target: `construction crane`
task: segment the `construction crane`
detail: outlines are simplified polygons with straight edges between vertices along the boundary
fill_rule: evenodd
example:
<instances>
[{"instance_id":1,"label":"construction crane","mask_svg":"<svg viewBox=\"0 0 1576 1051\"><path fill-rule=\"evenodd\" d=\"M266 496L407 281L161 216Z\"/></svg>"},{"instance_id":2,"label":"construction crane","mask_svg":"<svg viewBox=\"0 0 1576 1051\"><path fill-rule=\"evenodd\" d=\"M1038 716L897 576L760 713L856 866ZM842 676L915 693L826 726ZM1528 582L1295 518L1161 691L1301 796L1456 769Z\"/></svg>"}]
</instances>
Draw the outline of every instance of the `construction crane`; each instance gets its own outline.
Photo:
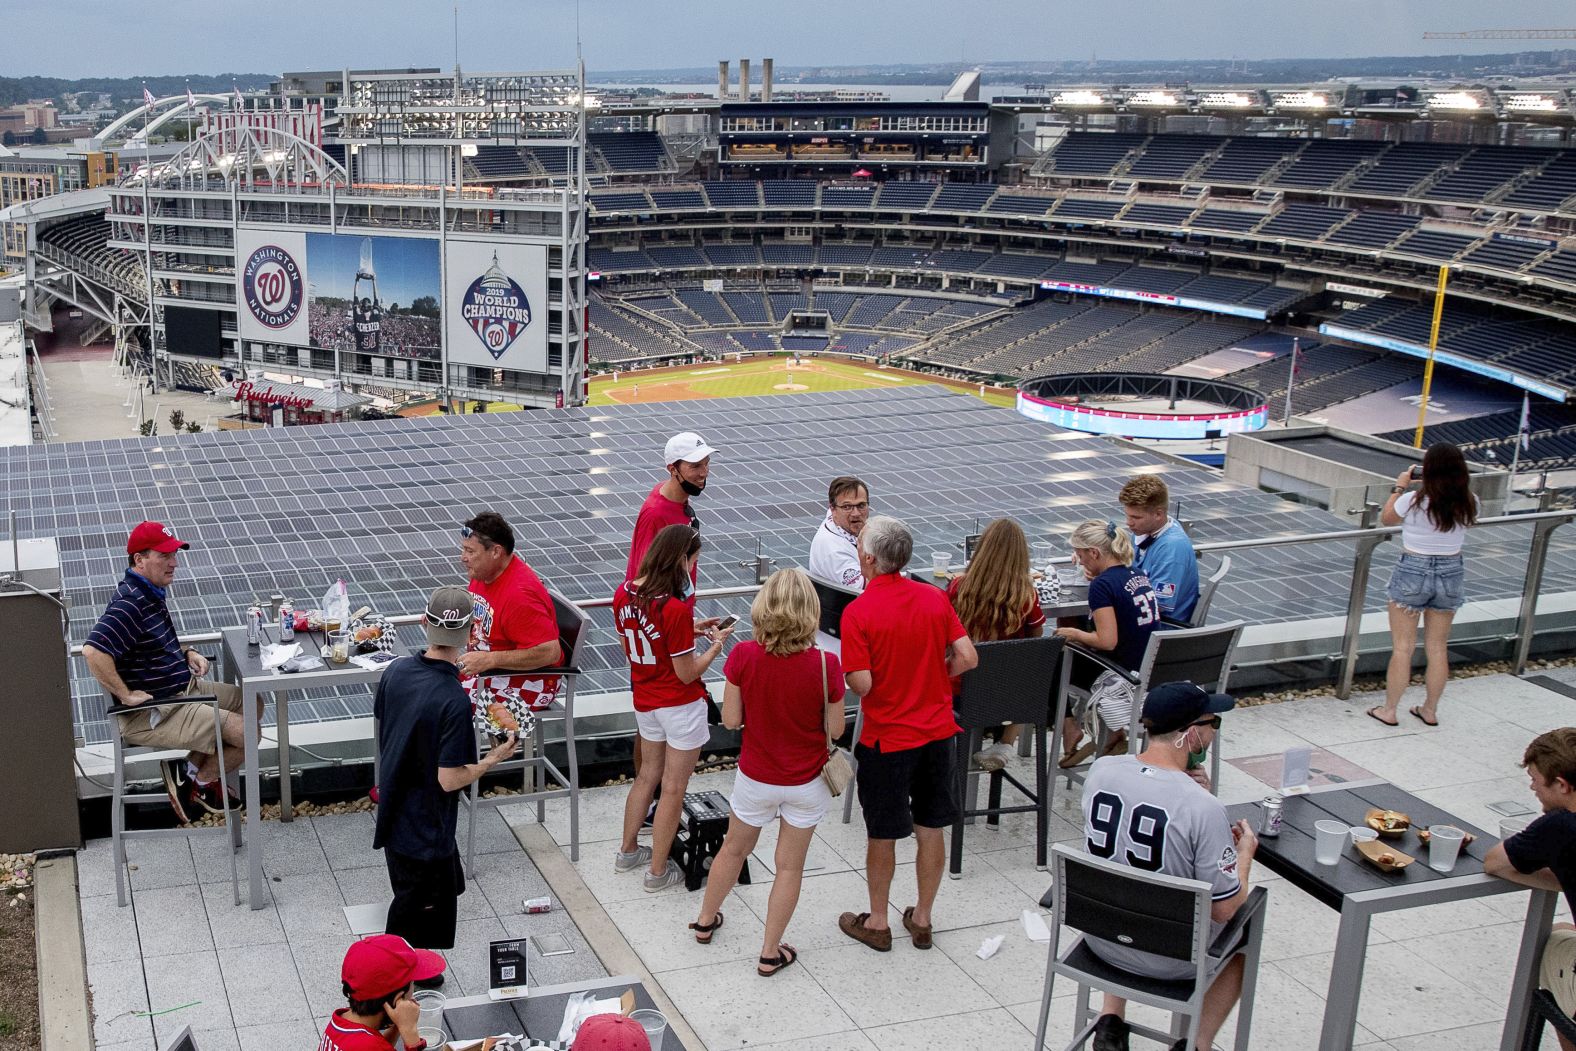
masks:
<instances>
[{"instance_id":1,"label":"construction crane","mask_svg":"<svg viewBox=\"0 0 1576 1051\"><path fill-rule=\"evenodd\" d=\"M1482 40L1505 39L1529 39L1576 40L1576 29L1482 29L1457 32L1444 32L1430 31L1424 33L1424 39L1465 39Z\"/></svg>"}]
</instances>

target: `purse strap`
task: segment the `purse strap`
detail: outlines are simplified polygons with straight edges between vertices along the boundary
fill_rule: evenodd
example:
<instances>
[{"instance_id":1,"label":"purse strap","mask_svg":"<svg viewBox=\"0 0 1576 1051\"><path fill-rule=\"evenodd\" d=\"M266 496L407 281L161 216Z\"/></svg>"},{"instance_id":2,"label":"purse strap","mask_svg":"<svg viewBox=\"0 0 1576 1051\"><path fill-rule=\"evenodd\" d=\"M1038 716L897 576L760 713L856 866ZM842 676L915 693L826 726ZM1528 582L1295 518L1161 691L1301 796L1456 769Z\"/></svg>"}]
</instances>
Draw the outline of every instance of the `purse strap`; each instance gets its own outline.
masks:
<instances>
[{"instance_id":1,"label":"purse strap","mask_svg":"<svg viewBox=\"0 0 1576 1051\"><path fill-rule=\"evenodd\" d=\"M826 736L828 755L832 752L835 746L830 731L826 727L824 708L830 703L828 682L827 657L825 651L818 651L820 655L821 678L823 702L820 708L820 716L823 730Z\"/></svg>"}]
</instances>

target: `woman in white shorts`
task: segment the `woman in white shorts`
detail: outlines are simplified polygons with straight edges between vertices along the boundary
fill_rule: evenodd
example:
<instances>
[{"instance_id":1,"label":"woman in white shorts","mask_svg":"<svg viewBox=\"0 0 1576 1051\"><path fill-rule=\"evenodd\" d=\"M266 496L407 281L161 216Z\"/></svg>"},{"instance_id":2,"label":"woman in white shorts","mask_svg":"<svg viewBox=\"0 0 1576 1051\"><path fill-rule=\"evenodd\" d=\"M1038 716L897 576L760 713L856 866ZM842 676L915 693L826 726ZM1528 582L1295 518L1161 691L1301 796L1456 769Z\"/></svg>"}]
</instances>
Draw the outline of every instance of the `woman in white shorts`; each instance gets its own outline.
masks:
<instances>
[{"instance_id":1,"label":"woman in white shorts","mask_svg":"<svg viewBox=\"0 0 1576 1051\"><path fill-rule=\"evenodd\" d=\"M700 753L709 738L705 689L700 679L720 652L731 629L716 629L716 619L695 620L692 574L701 550L700 534L692 526L675 524L660 530L645 553L634 578L618 586L613 599L614 623L629 662L641 760L625 809L623 839L615 858L615 871L629 871L647 865L643 888L651 893L681 882L684 873L670 856L688 783ZM637 846L637 835L660 782L663 791L654 818L651 846Z\"/></svg>"},{"instance_id":2,"label":"woman in white shorts","mask_svg":"<svg viewBox=\"0 0 1576 1051\"><path fill-rule=\"evenodd\" d=\"M820 774L828 756L827 737L839 737L844 730L843 679L838 657L812 646L821 610L808 574L794 567L772 574L750 608L753 638L733 648L725 665L724 726L743 730L741 753L731 799L732 816L725 840L710 870L704 900L696 921L689 925L699 943L708 944L725 920L719 907L736 883L745 860L756 845L762 828L774 819L781 819L775 855L775 879L771 888L758 974L769 977L797 960L797 951L782 939L799 897L805 859L815 828L830 806L831 795Z\"/></svg>"}]
</instances>

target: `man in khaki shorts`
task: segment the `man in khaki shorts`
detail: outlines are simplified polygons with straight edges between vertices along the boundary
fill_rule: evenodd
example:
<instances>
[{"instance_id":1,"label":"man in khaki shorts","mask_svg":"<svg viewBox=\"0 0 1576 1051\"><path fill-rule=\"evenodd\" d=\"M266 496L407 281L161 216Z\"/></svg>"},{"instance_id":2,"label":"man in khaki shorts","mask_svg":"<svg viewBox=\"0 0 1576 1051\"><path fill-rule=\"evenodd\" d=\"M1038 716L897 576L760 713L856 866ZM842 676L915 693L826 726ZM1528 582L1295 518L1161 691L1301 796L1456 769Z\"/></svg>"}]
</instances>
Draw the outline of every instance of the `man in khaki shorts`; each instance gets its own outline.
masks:
<instances>
[{"instance_id":1,"label":"man in khaki shorts","mask_svg":"<svg viewBox=\"0 0 1576 1051\"><path fill-rule=\"evenodd\" d=\"M91 673L118 704L147 707L121 718L121 736L128 745L188 750L189 756L163 762L164 779L176 817L182 824L223 809L225 786L219 784L219 762L214 750L214 712L208 705L157 706L157 700L192 694L215 694L224 710L222 726L226 770L234 776L243 759L243 729L239 688L205 679L209 664L203 655L180 644L167 607L167 592L177 572L179 551L190 548L162 523L142 522L131 533L127 544L128 568L106 608L83 644L83 653Z\"/></svg>"},{"instance_id":2,"label":"man in khaki shorts","mask_svg":"<svg viewBox=\"0 0 1576 1051\"><path fill-rule=\"evenodd\" d=\"M1563 892L1568 903L1576 907L1576 728L1566 726L1537 736L1525 750L1522 765L1528 772L1531 789L1544 813L1523 830L1490 849L1484 861L1485 872L1523 885ZM1549 990L1566 1015L1576 1015L1576 929L1569 923L1556 923L1552 929L1541 960L1539 986ZM1576 1051L1572 1044L1561 1036L1560 1045L1567 1051Z\"/></svg>"}]
</instances>

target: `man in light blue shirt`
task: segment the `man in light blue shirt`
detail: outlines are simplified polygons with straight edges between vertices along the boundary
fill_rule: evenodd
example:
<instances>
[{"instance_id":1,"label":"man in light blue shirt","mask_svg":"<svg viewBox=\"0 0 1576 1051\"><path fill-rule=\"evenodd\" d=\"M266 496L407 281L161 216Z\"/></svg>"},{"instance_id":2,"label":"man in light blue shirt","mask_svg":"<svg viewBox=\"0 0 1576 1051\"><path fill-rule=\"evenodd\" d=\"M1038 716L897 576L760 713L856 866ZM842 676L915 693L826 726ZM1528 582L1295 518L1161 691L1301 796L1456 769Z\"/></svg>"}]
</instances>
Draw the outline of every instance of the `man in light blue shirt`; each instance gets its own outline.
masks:
<instances>
[{"instance_id":1,"label":"man in light blue shirt","mask_svg":"<svg viewBox=\"0 0 1576 1051\"><path fill-rule=\"evenodd\" d=\"M1186 532L1168 515L1169 493L1164 481L1156 475L1145 474L1133 477L1120 489L1119 500L1124 508L1127 527L1133 532L1136 555L1135 568L1147 575L1160 603L1162 616L1169 621L1186 622L1192 614L1199 598L1197 558Z\"/></svg>"}]
</instances>

